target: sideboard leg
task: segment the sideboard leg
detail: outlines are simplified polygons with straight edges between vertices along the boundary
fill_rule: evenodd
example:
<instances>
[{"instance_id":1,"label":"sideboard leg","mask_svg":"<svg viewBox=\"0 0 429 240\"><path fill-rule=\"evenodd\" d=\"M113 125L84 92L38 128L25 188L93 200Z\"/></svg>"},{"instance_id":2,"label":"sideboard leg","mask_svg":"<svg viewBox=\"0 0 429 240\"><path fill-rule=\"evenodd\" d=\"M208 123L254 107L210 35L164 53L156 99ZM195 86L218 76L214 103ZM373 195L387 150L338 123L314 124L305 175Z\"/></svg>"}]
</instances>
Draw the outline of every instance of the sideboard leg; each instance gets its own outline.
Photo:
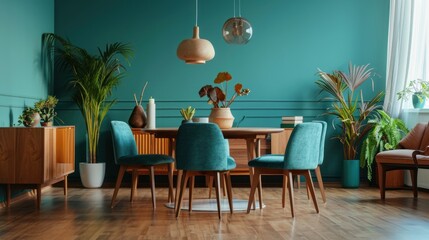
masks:
<instances>
[{"instance_id":1,"label":"sideboard leg","mask_svg":"<svg viewBox=\"0 0 429 240\"><path fill-rule=\"evenodd\" d=\"M7 191L6 195L7 193L6 200L6 207L9 207L10 206L11 196L11 185L9 184L7 184L6 193Z\"/></svg>"},{"instance_id":2,"label":"sideboard leg","mask_svg":"<svg viewBox=\"0 0 429 240\"><path fill-rule=\"evenodd\" d=\"M64 178L64 195L67 196L68 190L68 175L65 175Z\"/></svg>"},{"instance_id":3,"label":"sideboard leg","mask_svg":"<svg viewBox=\"0 0 429 240\"><path fill-rule=\"evenodd\" d=\"M41 185L39 185L41 184L37 185L37 209L40 209L41 203Z\"/></svg>"}]
</instances>

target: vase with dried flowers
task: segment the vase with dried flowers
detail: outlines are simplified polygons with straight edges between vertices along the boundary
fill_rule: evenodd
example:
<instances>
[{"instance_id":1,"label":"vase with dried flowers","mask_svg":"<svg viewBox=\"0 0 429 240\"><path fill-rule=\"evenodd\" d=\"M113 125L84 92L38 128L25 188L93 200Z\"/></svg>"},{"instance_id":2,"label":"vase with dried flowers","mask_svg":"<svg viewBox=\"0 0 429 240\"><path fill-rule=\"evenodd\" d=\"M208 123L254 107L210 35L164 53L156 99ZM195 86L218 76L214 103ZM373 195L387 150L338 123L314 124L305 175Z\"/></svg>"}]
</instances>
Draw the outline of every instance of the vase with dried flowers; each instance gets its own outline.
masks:
<instances>
[{"instance_id":1,"label":"vase with dried flowers","mask_svg":"<svg viewBox=\"0 0 429 240\"><path fill-rule=\"evenodd\" d=\"M234 119L230 109L230 105L234 102L237 96L244 96L250 94L250 89L243 89L242 83L237 83L234 88L234 94L228 101L227 96L227 86L232 77L228 72L219 72L213 83L220 84L220 87L210 85L206 85L201 88L199 92L200 97L208 96L208 103L213 105L213 107L209 117L209 121L218 124L221 129L227 129L232 127Z\"/></svg>"},{"instance_id":2,"label":"vase with dried flowers","mask_svg":"<svg viewBox=\"0 0 429 240\"><path fill-rule=\"evenodd\" d=\"M135 92L134 94L134 98L136 106L134 107L132 112L129 118L128 122L131 127L136 128L143 128L146 126L147 122L147 116L145 111L141 104L143 98L144 92L148 82L147 81L142 89L142 90L139 101L137 101L137 98Z\"/></svg>"}]
</instances>

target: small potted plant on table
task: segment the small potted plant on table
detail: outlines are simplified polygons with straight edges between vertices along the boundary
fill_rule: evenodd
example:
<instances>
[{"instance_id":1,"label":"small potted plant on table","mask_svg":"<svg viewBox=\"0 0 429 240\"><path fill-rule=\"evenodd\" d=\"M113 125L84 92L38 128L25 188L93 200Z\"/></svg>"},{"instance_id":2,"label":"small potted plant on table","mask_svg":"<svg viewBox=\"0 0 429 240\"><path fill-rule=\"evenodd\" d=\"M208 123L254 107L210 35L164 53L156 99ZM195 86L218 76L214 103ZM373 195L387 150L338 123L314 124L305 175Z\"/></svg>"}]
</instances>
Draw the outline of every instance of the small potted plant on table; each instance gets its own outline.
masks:
<instances>
[{"instance_id":1,"label":"small potted plant on table","mask_svg":"<svg viewBox=\"0 0 429 240\"><path fill-rule=\"evenodd\" d=\"M219 72L213 83L220 84L221 87L214 87L211 85L206 85L201 88L199 92L199 97L207 96L209 100L208 101L209 104L213 104L213 107L209 117L209 121L215 123L222 129L228 129L232 127L234 119L230 109L230 106L234 101L237 96L244 96L250 94L250 89L243 89L242 83L237 83L234 88L234 94L229 101L227 98L227 87L228 81L232 80L232 76L227 72Z\"/></svg>"},{"instance_id":2,"label":"small potted plant on table","mask_svg":"<svg viewBox=\"0 0 429 240\"><path fill-rule=\"evenodd\" d=\"M182 124L187 123L193 122L192 121L192 119L194 115L196 110L194 110L196 109L190 106L187 107L189 108L183 109L183 107L180 111L181 114L184 119L183 121L182 119Z\"/></svg>"},{"instance_id":3,"label":"small potted plant on table","mask_svg":"<svg viewBox=\"0 0 429 240\"><path fill-rule=\"evenodd\" d=\"M51 126L53 125L53 121L57 114L54 109L58 102L58 99L54 96L48 96L46 100L41 100L35 103L35 107L40 110L39 111L40 117L42 121L41 124L43 126Z\"/></svg>"},{"instance_id":4,"label":"small potted plant on table","mask_svg":"<svg viewBox=\"0 0 429 240\"><path fill-rule=\"evenodd\" d=\"M407 101L409 96L411 95L412 96L412 100L413 106L415 109L420 109L424 107L426 99L427 98L429 97L429 83L426 81L421 80L423 79L415 79L417 80L412 80L405 89L397 93L398 99L398 100L403 99Z\"/></svg>"},{"instance_id":5,"label":"small potted plant on table","mask_svg":"<svg viewBox=\"0 0 429 240\"><path fill-rule=\"evenodd\" d=\"M35 127L39 124L41 117L40 119L39 109L35 107L26 107L21 114L18 119L18 123L19 125L23 125L26 127Z\"/></svg>"}]
</instances>

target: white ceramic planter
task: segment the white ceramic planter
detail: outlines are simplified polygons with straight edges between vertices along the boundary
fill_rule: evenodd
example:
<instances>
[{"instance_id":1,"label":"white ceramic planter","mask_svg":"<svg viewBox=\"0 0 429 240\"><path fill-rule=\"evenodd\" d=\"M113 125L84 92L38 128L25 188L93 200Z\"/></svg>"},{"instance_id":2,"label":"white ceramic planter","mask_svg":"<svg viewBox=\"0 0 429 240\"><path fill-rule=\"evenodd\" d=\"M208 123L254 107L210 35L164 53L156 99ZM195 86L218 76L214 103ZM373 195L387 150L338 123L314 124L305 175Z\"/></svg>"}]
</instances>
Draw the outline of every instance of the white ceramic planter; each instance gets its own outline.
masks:
<instances>
[{"instance_id":1,"label":"white ceramic planter","mask_svg":"<svg viewBox=\"0 0 429 240\"><path fill-rule=\"evenodd\" d=\"M104 180L105 174L105 163L87 163L81 162L79 165L79 169L81 180L82 183L84 187L89 188L98 188L102 186Z\"/></svg>"}]
</instances>

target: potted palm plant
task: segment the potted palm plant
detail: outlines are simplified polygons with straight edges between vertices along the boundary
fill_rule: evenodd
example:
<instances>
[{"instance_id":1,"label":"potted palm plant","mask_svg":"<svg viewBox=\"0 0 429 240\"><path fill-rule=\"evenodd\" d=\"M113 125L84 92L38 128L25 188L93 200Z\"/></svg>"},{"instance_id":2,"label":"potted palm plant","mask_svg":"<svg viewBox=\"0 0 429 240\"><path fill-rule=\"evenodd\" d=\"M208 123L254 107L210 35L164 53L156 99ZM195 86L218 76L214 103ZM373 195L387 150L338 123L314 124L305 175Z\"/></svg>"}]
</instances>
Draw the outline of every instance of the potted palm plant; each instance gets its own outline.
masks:
<instances>
[{"instance_id":1,"label":"potted palm plant","mask_svg":"<svg viewBox=\"0 0 429 240\"><path fill-rule=\"evenodd\" d=\"M373 68L368 68L369 65L356 66L349 63L349 73L336 70L331 75L319 69L317 75L321 78L315 82L321 88L321 92L325 92L330 95L329 99L333 102L326 114L334 116L338 119L337 124L341 130L341 134L336 136L343 145L344 160L343 163L343 176L342 183L343 187L354 188L358 187L360 182L359 173L359 167L358 148L363 139L372 126L366 124L367 118L374 110L381 106L377 105L381 100L383 96L382 92L378 93L370 101L364 101L362 91L358 94L354 95L357 88L368 79L371 77Z\"/></svg>"},{"instance_id":2,"label":"potted palm plant","mask_svg":"<svg viewBox=\"0 0 429 240\"><path fill-rule=\"evenodd\" d=\"M56 52L60 65L66 72L70 74L70 83L74 91L74 100L83 115L88 139L88 158L87 163L81 162L79 166L82 183L86 187L100 187L104 179L105 163L97 163L97 150L101 126L104 119L107 113L116 100L106 101L111 94L113 88L117 86L124 75L125 69L118 57L121 56L127 61L131 57L133 52L129 45L117 42L112 44L107 44L104 49L98 48L98 54L93 55L84 49L74 45L70 41L53 34L55 40L60 43L60 47L56 48ZM99 179L95 179L98 175Z\"/></svg>"}]
</instances>

